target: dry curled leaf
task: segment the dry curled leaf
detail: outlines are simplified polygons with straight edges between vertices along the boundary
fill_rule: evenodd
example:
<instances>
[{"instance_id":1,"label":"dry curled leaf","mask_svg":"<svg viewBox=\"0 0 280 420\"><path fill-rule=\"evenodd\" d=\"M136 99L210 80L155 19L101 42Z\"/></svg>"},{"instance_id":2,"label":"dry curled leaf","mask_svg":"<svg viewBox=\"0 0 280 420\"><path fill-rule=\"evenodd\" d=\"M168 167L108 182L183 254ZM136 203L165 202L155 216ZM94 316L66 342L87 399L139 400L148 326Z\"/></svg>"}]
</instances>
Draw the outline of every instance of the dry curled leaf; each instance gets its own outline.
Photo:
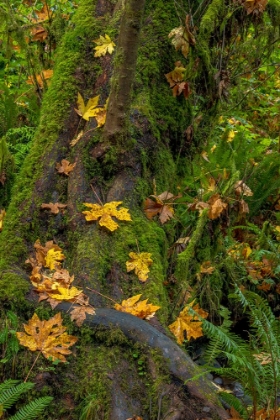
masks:
<instances>
[{"instance_id":1,"label":"dry curled leaf","mask_svg":"<svg viewBox=\"0 0 280 420\"><path fill-rule=\"evenodd\" d=\"M99 225L105 227L111 231L115 230L120 226L111 218L114 217L120 220L127 221L131 221L131 217L129 213L129 209L122 207L119 209L116 208L123 202L121 201L117 202L109 202L102 206L98 204L85 203L83 204L91 210L81 212L84 214L87 221L95 221L99 219Z\"/></svg>"},{"instance_id":2,"label":"dry curled leaf","mask_svg":"<svg viewBox=\"0 0 280 420\"><path fill-rule=\"evenodd\" d=\"M203 336L202 323L199 319L197 315L192 312L195 311L202 318L207 318L208 313L200 308L198 304L194 306L194 301L193 301L185 307L180 313L178 318L169 326L169 328L176 338L178 343L182 344L185 338L184 333L189 341L191 337L196 338Z\"/></svg>"},{"instance_id":3,"label":"dry curled leaf","mask_svg":"<svg viewBox=\"0 0 280 420\"><path fill-rule=\"evenodd\" d=\"M68 348L76 343L77 338L66 333L65 334L66 327L62 326L62 321L61 314L59 313L48 320L41 321L36 313L33 316L24 327L25 332L17 332L16 334L20 344L28 348L32 351L40 351L46 358L50 358L54 361L59 360L62 362L66 362L64 355L72 354Z\"/></svg>"},{"instance_id":4,"label":"dry curled leaf","mask_svg":"<svg viewBox=\"0 0 280 420\"><path fill-rule=\"evenodd\" d=\"M146 252L137 253L133 252L129 253L130 260L126 262L127 273L135 269L135 273L140 281L145 282L148 278L149 269L148 267L154 262L151 258L151 254Z\"/></svg>"},{"instance_id":5,"label":"dry curled leaf","mask_svg":"<svg viewBox=\"0 0 280 420\"><path fill-rule=\"evenodd\" d=\"M70 312L71 320L76 322L76 325L80 327L83 323L86 318L86 314L89 314L94 315L95 313L95 311L93 307L85 306L77 306Z\"/></svg>"},{"instance_id":6,"label":"dry curled leaf","mask_svg":"<svg viewBox=\"0 0 280 420\"><path fill-rule=\"evenodd\" d=\"M185 74L186 69L181 65L183 64L179 61L175 63L175 69L170 72L166 74L165 75L166 78L172 90L173 96L178 96L183 92L185 98L187 99L190 94L191 94L191 90L189 84L189 83L184 80Z\"/></svg>"},{"instance_id":7,"label":"dry curled leaf","mask_svg":"<svg viewBox=\"0 0 280 420\"><path fill-rule=\"evenodd\" d=\"M148 303L150 304L147 303L148 299L139 302L139 300L142 295L143 294L139 294L139 295L134 296L126 300L123 300L121 306L120 304L116 304L115 303L114 308L119 311L129 313L133 315L142 319L149 319L153 317L155 313L161 307Z\"/></svg>"},{"instance_id":8,"label":"dry curled leaf","mask_svg":"<svg viewBox=\"0 0 280 420\"><path fill-rule=\"evenodd\" d=\"M38 85L41 88L45 87L44 86L44 81L46 81L50 79L53 75L53 70L49 69L48 70L44 70L39 74L35 76L35 78L33 76L29 76L26 82L28 84ZM36 78L36 80L34 79Z\"/></svg>"},{"instance_id":9,"label":"dry curled leaf","mask_svg":"<svg viewBox=\"0 0 280 420\"><path fill-rule=\"evenodd\" d=\"M177 197L167 191L166 191L161 194L157 196L155 195L151 195L154 199L147 198L144 202L144 211L148 219L152 219L154 216L159 215L159 219L162 224L166 223L169 219L173 218L174 212L172 205L173 204L171 200L173 200Z\"/></svg>"},{"instance_id":10,"label":"dry curled leaf","mask_svg":"<svg viewBox=\"0 0 280 420\"><path fill-rule=\"evenodd\" d=\"M50 210L51 213L54 214L58 214L61 210L62 214L64 210L67 206L66 204L56 203L50 203L52 202L48 203L49 204L44 203L41 205L41 209L45 209Z\"/></svg>"},{"instance_id":11,"label":"dry curled leaf","mask_svg":"<svg viewBox=\"0 0 280 420\"><path fill-rule=\"evenodd\" d=\"M71 140L70 145L72 147L74 147L83 136L84 135L84 131L82 129L79 134Z\"/></svg>"},{"instance_id":12,"label":"dry curled leaf","mask_svg":"<svg viewBox=\"0 0 280 420\"><path fill-rule=\"evenodd\" d=\"M208 213L208 217L213 220L219 217L223 211L227 208L228 204L222 201L219 194L214 194L208 201L208 203L210 206Z\"/></svg>"},{"instance_id":13,"label":"dry curled leaf","mask_svg":"<svg viewBox=\"0 0 280 420\"><path fill-rule=\"evenodd\" d=\"M104 37L101 34L99 38L93 41L93 42L98 45L94 48L95 52L94 57L99 57L104 56L107 52L111 55L114 50L114 48L116 45L106 33Z\"/></svg>"},{"instance_id":14,"label":"dry curled leaf","mask_svg":"<svg viewBox=\"0 0 280 420\"><path fill-rule=\"evenodd\" d=\"M64 159L62 159L61 162L57 162L56 165L56 170L57 170L59 174L64 174L68 176L69 176L69 173L72 172L76 165L76 163L71 164L68 160Z\"/></svg>"}]
</instances>

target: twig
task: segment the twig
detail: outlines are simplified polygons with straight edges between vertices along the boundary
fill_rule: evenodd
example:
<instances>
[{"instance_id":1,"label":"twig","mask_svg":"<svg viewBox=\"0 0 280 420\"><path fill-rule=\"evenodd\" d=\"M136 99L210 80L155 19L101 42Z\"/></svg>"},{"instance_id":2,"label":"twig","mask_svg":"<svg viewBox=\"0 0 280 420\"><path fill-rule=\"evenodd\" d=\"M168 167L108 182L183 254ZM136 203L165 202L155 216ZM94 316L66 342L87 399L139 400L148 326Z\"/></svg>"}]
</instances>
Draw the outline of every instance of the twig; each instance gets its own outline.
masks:
<instances>
[{"instance_id":1,"label":"twig","mask_svg":"<svg viewBox=\"0 0 280 420\"><path fill-rule=\"evenodd\" d=\"M85 287L89 290L90 290L95 293L105 298L110 300L115 303L117 303L116 301L105 295L104 295L101 293L95 290L88 287Z\"/></svg>"},{"instance_id":2,"label":"twig","mask_svg":"<svg viewBox=\"0 0 280 420\"><path fill-rule=\"evenodd\" d=\"M24 381L24 383L26 382L37 361L42 352L43 351L40 351L37 356L30 369Z\"/></svg>"}]
</instances>

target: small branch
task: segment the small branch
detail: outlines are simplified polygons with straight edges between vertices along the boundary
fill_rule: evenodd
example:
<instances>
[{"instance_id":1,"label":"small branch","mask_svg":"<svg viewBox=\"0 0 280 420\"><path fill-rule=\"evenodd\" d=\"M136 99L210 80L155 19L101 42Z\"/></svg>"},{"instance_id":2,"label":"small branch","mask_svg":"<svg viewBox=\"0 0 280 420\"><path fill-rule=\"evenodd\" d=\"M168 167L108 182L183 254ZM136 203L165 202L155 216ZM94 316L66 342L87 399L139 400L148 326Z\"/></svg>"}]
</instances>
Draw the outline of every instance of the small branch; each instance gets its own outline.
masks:
<instances>
[{"instance_id":1,"label":"small branch","mask_svg":"<svg viewBox=\"0 0 280 420\"><path fill-rule=\"evenodd\" d=\"M24 381L24 383L26 382L32 371L38 359L42 352L43 351L40 351L37 356L30 369Z\"/></svg>"}]
</instances>

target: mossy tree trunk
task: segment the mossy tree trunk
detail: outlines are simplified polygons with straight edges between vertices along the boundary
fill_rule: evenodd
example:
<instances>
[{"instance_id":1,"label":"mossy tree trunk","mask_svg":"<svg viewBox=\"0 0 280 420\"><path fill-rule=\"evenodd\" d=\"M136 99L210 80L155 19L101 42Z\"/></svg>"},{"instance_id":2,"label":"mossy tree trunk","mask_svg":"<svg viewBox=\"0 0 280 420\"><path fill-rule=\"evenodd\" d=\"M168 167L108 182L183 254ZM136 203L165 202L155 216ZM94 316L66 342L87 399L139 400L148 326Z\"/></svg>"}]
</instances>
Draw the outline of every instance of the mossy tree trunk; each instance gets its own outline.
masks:
<instances>
[{"instance_id":1,"label":"mossy tree trunk","mask_svg":"<svg viewBox=\"0 0 280 420\"><path fill-rule=\"evenodd\" d=\"M18 313L30 315L34 304L26 304L29 287L27 267L24 262L32 252L34 242L39 238L42 244L51 239L61 246L66 256L65 268L75 275L75 285L83 288L95 307L109 307L111 302L87 289L93 289L118 301L139 293L161 307L158 317L158 328L164 329L168 321L169 299L163 283L166 275L168 243L172 237L172 223L165 228L155 221L147 220L142 209L143 199L152 193L152 182L154 178L158 194L166 190L174 192L176 188L176 169L174 152L182 146L182 134L191 121L185 99L173 98L164 75L172 69L177 56L167 37L172 28L178 26L173 0L138 1L82 0L76 15L73 28L65 36L57 56L53 80L44 98L40 123L30 152L15 185L1 238L0 288L2 304L17 309ZM175 382L171 380L168 363L163 358L163 351L149 347L144 341L134 345L119 331L112 327L111 333L100 331L82 331L81 346L70 366L61 368L55 380L61 385L56 398L65 393L77 402L88 397L83 407L68 408L60 402L58 411L54 408L48 419L69 418L78 419L83 410L92 419L126 419L137 415L147 418L183 419L204 418L203 407L208 407L214 418L227 418L226 414L220 407L210 383L203 381L185 387L183 373ZM111 233L95 224L87 223L82 213L84 203L98 203L97 195L102 202L121 201L131 210L132 222L120 222L120 229ZM103 129L95 129L93 118L84 129L86 133L74 147L70 147L70 142L85 124L74 111L78 91L86 99L99 94L102 105L109 98L107 121ZM148 281L142 285L135 275L125 273L129 252L138 250L151 253L153 261ZM117 42L115 54L95 58L92 41L105 33ZM40 209L41 203L58 202L68 204L64 215L51 215ZM64 158L77 163L69 177L58 176L54 164ZM198 372L190 359L186 359L190 372ZM52 393L52 377L46 385ZM45 312L41 306L37 311ZM103 324L110 325L110 319Z\"/></svg>"}]
</instances>

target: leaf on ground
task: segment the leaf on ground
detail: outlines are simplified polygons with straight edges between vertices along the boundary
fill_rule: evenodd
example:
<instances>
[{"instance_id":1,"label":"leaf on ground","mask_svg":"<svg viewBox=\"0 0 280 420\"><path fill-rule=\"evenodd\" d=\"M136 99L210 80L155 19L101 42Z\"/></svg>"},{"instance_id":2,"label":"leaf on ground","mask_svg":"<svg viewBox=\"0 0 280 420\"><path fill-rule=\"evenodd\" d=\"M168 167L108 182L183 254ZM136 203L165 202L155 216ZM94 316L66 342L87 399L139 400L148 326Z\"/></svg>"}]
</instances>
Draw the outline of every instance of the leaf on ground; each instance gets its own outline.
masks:
<instances>
[{"instance_id":1,"label":"leaf on ground","mask_svg":"<svg viewBox=\"0 0 280 420\"><path fill-rule=\"evenodd\" d=\"M191 94L191 90L189 84L189 83L184 80L185 74L186 69L182 65L181 61L179 61L175 63L175 69L170 72L166 74L165 75L166 78L172 90L173 96L178 96L183 92L185 98L187 99L190 94Z\"/></svg>"},{"instance_id":2,"label":"leaf on ground","mask_svg":"<svg viewBox=\"0 0 280 420\"><path fill-rule=\"evenodd\" d=\"M95 311L93 307L85 306L77 306L70 312L71 320L76 322L76 325L80 327L83 323L86 318L86 314L89 314L94 315L95 313Z\"/></svg>"},{"instance_id":3,"label":"leaf on ground","mask_svg":"<svg viewBox=\"0 0 280 420\"><path fill-rule=\"evenodd\" d=\"M75 344L78 338L65 333L66 327L62 326L62 321L61 314L59 313L48 320L41 321L36 313L33 316L24 327L25 332L17 332L16 334L20 344L28 348L32 351L40 351L47 358L52 358L53 361L58 360L62 362L66 362L65 355L71 354L69 347Z\"/></svg>"},{"instance_id":4,"label":"leaf on ground","mask_svg":"<svg viewBox=\"0 0 280 420\"><path fill-rule=\"evenodd\" d=\"M62 251L51 248L47 253L44 266L49 268L52 270L59 268L61 263L65 258L65 257L62 252Z\"/></svg>"},{"instance_id":5,"label":"leaf on ground","mask_svg":"<svg viewBox=\"0 0 280 420\"><path fill-rule=\"evenodd\" d=\"M69 176L69 173L72 172L76 165L76 163L71 164L68 160L64 159L62 159L61 162L57 162L56 165L56 170L57 170L59 174L64 174L68 176Z\"/></svg>"},{"instance_id":6,"label":"leaf on ground","mask_svg":"<svg viewBox=\"0 0 280 420\"><path fill-rule=\"evenodd\" d=\"M174 210L172 206L173 204L172 200L176 199L177 197L167 191L166 191L161 194L157 196L158 195L151 195L154 199L147 198L144 202L144 211L148 219L152 219L154 216L159 215L159 219L162 224L166 223L170 219L174 217Z\"/></svg>"},{"instance_id":7,"label":"leaf on ground","mask_svg":"<svg viewBox=\"0 0 280 420\"><path fill-rule=\"evenodd\" d=\"M106 33L104 38L101 34L99 38L93 41L93 42L97 44L98 45L94 48L95 52L94 57L99 57L104 56L107 52L111 55L114 50L114 48L116 45Z\"/></svg>"},{"instance_id":8,"label":"leaf on ground","mask_svg":"<svg viewBox=\"0 0 280 420\"><path fill-rule=\"evenodd\" d=\"M123 221L131 221L131 217L129 213L129 209L122 207L119 209L116 208L123 202L121 201L117 202L109 202L102 206L98 204L85 203L83 204L91 210L81 212L84 214L87 221L95 221L99 219L98 223L101 226L103 226L112 231L116 230L119 226L112 218L113 217Z\"/></svg>"},{"instance_id":9,"label":"leaf on ground","mask_svg":"<svg viewBox=\"0 0 280 420\"><path fill-rule=\"evenodd\" d=\"M50 203L52 202L48 203L49 204L44 203L41 205L41 209L45 209L50 210L51 213L56 215L57 214L61 211L63 214L64 209L68 206L66 204L56 203Z\"/></svg>"},{"instance_id":10,"label":"leaf on ground","mask_svg":"<svg viewBox=\"0 0 280 420\"><path fill-rule=\"evenodd\" d=\"M243 4L247 12L247 14L251 14L252 13L257 15L263 13L266 7L268 0L245 0Z\"/></svg>"},{"instance_id":11,"label":"leaf on ground","mask_svg":"<svg viewBox=\"0 0 280 420\"><path fill-rule=\"evenodd\" d=\"M60 284L60 286L65 287L70 287L71 284L74 280L74 275L70 276L69 270L60 268L55 271L52 277L52 279Z\"/></svg>"},{"instance_id":12,"label":"leaf on ground","mask_svg":"<svg viewBox=\"0 0 280 420\"><path fill-rule=\"evenodd\" d=\"M190 49L190 45L188 37L186 30L183 26L180 26L175 28L169 33L168 37L173 39L170 41L176 50L181 50L185 58L186 58L188 54Z\"/></svg>"},{"instance_id":13,"label":"leaf on ground","mask_svg":"<svg viewBox=\"0 0 280 420\"><path fill-rule=\"evenodd\" d=\"M205 263L204 261L200 267L200 273L205 274L211 274L215 271L215 267L211 266L211 262L209 261L205 261Z\"/></svg>"},{"instance_id":14,"label":"leaf on ground","mask_svg":"<svg viewBox=\"0 0 280 420\"><path fill-rule=\"evenodd\" d=\"M36 260L39 265L41 264L41 265L45 266L46 256L49 250L52 249L58 251L62 251L62 249L56 244L52 241L47 241L44 246L42 246L39 239L34 243L35 252L36 256ZM32 260L34 265L34 266L38 264L34 263L34 259L32 258L26 261L27 262L32 264Z\"/></svg>"},{"instance_id":15,"label":"leaf on ground","mask_svg":"<svg viewBox=\"0 0 280 420\"><path fill-rule=\"evenodd\" d=\"M114 308L119 311L129 313L133 315L142 319L149 319L153 317L155 313L161 307L151 304L147 303L148 299L139 302L139 300L142 295L143 294L139 294L139 295L134 296L126 300L123 300L121 306L120 304L116 304L115 303Z\"/></svg>"},{"instance_id":16,"label":"leaf on ground","mask_svg":"<svg viewBox=\"0 0 280 420\"><path fill-rule=\"evenodd\" d=\"M78 97L77 101L78 109L75 108L76 113L88 122L90 117L94 117L100 112L100 108L98 108L99 95L89 99L86 106L85 105L84 100L80 93L78 91Z\"/></svg>"},{"instance_id":17,"label":"leaf on ground","mask_svg":"<svg viewBox=\"0 0 280 420\"><path fill-rule=\"evenodd\" d=\"M130 252L128 256L132 259L126 262L127 273L135 269L135 273L140 281L145 282L148 278L149 269L148 267L154 262L151 258L151 254L146 252L137 253L133 252Z\"/></svg>"},{"instance_id":18,"label":"leaf on ground","mask_svg":"<svg viewBox=\"0 0 280 420\"><path fill-rule=\"evenodd\" d=\"M5 217L6 213L7 212L3 209L1 210L0 211L0 232L2 231L3 227L3 221Z\"/></svg>"},{"instance_id":19,"label":"leaf on ground","mask_svg":"<svg viewBox=\"0 0 280 420\"><path fill-rule=\"evenodd\" d=\"M96 114L95 118L97 122L97 128L101 127L105 124L107 111L106 110L105 108L99 108L99 112Z\"/></svg>"},{"instance_id":20,"label":"leaf on ground","mask_svg":"<svg viewBox=\"0 0 280 420\"><path fill-rule=\"evenodd\" d=\"M192 337L195 339L203 336L202 323L199 319L197 315L192 312L194 311L198 314L203 318L207 318L208 313L200 308L198 304L194 306L194 301L193 301L185 307L180 313L178 318L169 326L169 328L176 338L178 343L182 344L185 338L185 334L188 341Z\"/></svg>"},{"instance_id":21,"label":"leaf on ground","mask_svg":"<svg viewBox=\"0 0 280 420\"><path fill-rule=\"evenodd\" d=\"M63 287L59 287L52 293L53 292L48 292L48 293L52 299L55 299L60 301L65 300L71 300L75 298L82 293L82 290L78 290L76 287L67 288Z\"/></svg>"},{"instance_id":22,"label":"leaf on ground","mask_svg":"<svg viewBox=\"0 0 280 420\"><path fill-rule=\"evenodd\" d=\"M208 213L208 217L212 220L213 220L219 217L224 210L228 207L228 204L222 201L219 194L214 194L208 201L208 203L210 206Z\"/></svg>"}]
</instances>

